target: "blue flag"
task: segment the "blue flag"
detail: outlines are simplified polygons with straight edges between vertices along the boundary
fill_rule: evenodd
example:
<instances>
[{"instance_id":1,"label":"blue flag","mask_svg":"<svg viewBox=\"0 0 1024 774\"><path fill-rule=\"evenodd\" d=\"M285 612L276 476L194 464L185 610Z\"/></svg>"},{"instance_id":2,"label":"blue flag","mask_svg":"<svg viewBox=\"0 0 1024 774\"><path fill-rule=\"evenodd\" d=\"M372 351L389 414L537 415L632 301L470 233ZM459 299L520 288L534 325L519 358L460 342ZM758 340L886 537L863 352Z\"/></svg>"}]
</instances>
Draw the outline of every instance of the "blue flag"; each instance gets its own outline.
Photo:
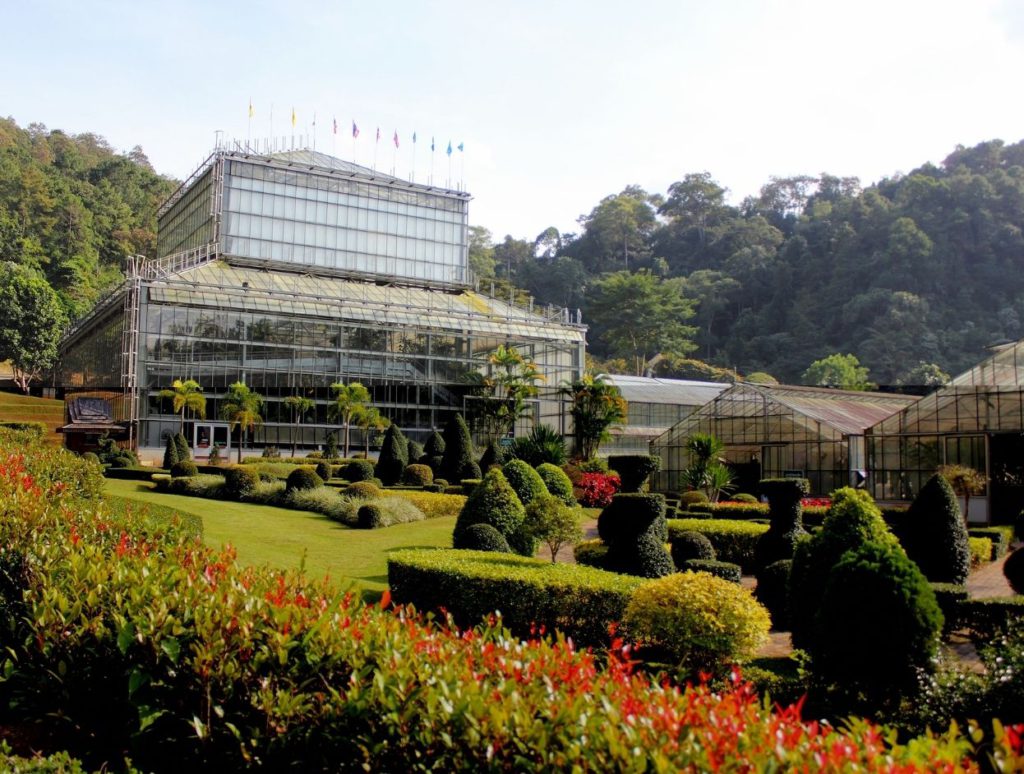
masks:
<instances>
[{"instance_id":1,"label":"blue flag","mask_svg":"<svg viewBox=\"0 0 1024 774\"><path fill-rule=\"evenodd\" d=\"M452 153L452 146L451 141L449 141L446 152L449 157Z\"/></svg>"},{"instance_id":2,"label":"blue flag","mask_svg":"<svg viewBox=\"0 0 1024 774\"><path fill-rule=\"evenodd\" d=\"M414 130L412 137L412 142L415 144L417 140L417 136L415 131Z\"/></svg>"},{"instance_id":3,"label":"blue flag","mask_svg":"<svg viewBox=\"0 0 1024 774\"><path fill-rule=\"evenodd\" d=\"M431 139L431 143L430 148L433 153L435 149L435 142L433 136Z\"/></svg>"},{"instance_id":4,"label":"blue flag","mask_svg":"<svg viewBox=\"0 0 1024 774\"><path fill-rule=\"evenodd\" d=\"M461 141L457 147L457 148L460 152L464 152L464 143L462 142Z\"/></svg>"}]
</instances>

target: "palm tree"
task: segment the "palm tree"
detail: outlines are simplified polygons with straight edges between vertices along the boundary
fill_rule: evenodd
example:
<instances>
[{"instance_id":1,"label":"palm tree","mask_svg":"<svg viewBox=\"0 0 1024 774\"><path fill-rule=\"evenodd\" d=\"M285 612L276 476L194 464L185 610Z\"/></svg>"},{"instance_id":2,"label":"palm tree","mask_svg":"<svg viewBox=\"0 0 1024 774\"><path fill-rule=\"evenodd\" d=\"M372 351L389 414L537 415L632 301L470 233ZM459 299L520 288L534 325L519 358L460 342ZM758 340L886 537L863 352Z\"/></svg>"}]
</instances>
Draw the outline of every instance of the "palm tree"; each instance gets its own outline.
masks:
<instances>
[{"instance_id":1,"label":"palm tree","mask_svg":"<svg viewBox=\"0 0 1024 774\"><path fill-rule=\"evenodd\" d=\"M627 404L618 387L604 381L601 376L593 376L588 374L571 382L564 383L560 391L571 399L572 403L570 411L573 421L576 453L581 459L588 460L595 456L600 443L608 438L608 430L611 426L624 420L627 414Z\"/></svg>"},{"instance_id":2,"label":"palm tree","mask_svg":"<svg viewBox=\"0 0 1024 774\"><path fill-rule=\"evenodd\" d=\"M353 419L370 399L370 395L366 387L356 381L347 385L340 383L331 384L331 389L334 393L334 398L328 405L328 417L332 419L338 419L344 426L343 456L347 458L349 454L350 426Z\"/></svg>"},{"instance_id":3,"label":"palm tree","mask_svg":"<svg viewBox=\"0 0 1024 774\"><path fill-rule=\"evenodd\" d=\"M239 439L237 459L240 464L242 457L242 447L246 432L253 430L264 423L260 412L263 406L263 400L262 396L254 392L243 382L239 381L229 386L228 392L224 396L221 408L221 417L230 423L230 429L239 428Z\"/></svg>"},{"instance_id":4,"label":"palm tree","mask_svg":"<svg viewBox=\"0 0 1024 774\"><path fill-rule=\"evenodd\" d=\"M172 384L171 388L165 388L159 392L159 397L173 399L173 412L181 415L180 433L184 436L184 418L186 409L191 410L201 418L205 418L206 400L199 383L192 379L187 380L175 379Z\"/></svg>"},{"instance_id":5,"label":"palm tree","mask_svg":"<svg viewBox=\"0 0 1024 774\"><path fill-rule=\"evenodd\" d=\"M303 416L315 407L315 400L301 396L290 396L283 399L283 404L291 410L293 423L292 434L292 458L296 453L296 430L301 425Z\"/></svg>"},{"instance_id":6,"label":"palm tree","mask_svg":"<svg viewBox=\"0 0 1024 774\"><path fill-rule=\"evenodd\" d=\"M373 431L377 431L385 429L391 424L390 420L385 417L375 407L367 407L362 409L356 414L355 419L357 425L364 433L365 449L365 453L368 458L369 450L370 442Z\"/></svg>"}]
</instances>

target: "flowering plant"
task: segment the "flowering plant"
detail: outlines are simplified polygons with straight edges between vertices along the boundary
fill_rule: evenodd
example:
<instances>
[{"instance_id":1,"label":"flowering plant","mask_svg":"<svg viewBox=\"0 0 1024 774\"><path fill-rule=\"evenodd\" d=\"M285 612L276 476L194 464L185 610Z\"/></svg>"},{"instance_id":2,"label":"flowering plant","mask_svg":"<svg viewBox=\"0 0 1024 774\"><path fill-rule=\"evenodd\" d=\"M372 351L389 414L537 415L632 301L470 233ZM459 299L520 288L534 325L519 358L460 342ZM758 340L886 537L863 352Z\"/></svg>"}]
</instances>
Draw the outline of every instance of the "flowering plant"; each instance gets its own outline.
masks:
<instances>
[{"instance_id":1,"label":"flowering plant","mask_svg":"<svg viewBox=\"0 0 1024 774\"><path fill-rule=\"evenodd\" d=\"M614 494L618 492L621 486L621 479L616 473L602 473L594 472L592 473L582 473L578 487L580 492L577 498L581 505L585 507L604 507L610 504Z\"/></svg>"}]
</instances>

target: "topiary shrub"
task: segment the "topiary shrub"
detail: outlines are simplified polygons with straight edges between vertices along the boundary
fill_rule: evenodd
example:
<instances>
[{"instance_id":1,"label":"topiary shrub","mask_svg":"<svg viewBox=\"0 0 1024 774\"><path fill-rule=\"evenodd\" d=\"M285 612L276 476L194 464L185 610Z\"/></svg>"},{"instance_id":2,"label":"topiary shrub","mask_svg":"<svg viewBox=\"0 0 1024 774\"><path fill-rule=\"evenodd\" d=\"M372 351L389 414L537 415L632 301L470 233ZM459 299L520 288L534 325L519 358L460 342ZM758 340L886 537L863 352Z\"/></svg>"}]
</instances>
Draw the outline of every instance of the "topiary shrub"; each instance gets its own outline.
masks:
<instances>
[{"instance_id":1,"label":"topiary shrub","mask_svg":"<svg viewBox=\"0 0 1024 774\"><path fill-rule=\"evenodd\" d=\"M543 480L534 468L524 461L519 459L513 459L502 466L502 471L523 505L527 506L535 499L549 493Z\"/></svg>"},{"instance_id":2,"label":"topiary shrub","mask_svg":"<svg viewBox=\"0 0 1024 774\"><path fill-rule=\"evenodd\" d=\"M1003 566L1003 574L1009 584L1016 594L1024 594L1024 547L1015 550L1008 555Z\"/></svg>"},{"instance_id":3,"label":"topiary shrub","mask_svg":"<svg viewBox=\"0 0 1024 774\"><path fill-rule=\"evenodd\" d=\"M446 425L443 438L444 444L444 449L439 471L435 469L435 474L450 481L460 481L464 479L481 478L481 473L473 458L472 442L468 428L461 414L455 414Z\"/></svg>"},{"instance_id":4,"label":"topiary shrub","mask_svg":"<svg viewBox=\"0 0 1024 774\"><path fill-rule=\"evenodd\" d=\"M787 630L790 625L789 602L789 586L791 570L793 562L789 559L784 559L768 565L761 570L757 577L757 584L754 590L754 597L769 611L773 628L777 630Z\"/></svg>"},{"instance_id":5,"label":"topiary shrub","mask_svg":"<svg viewBox=\"0 0 1024 774\"><path fill-rule=\"evenodd\" d=\"M674 663L692 675L700 670L718 671L732 664L752 658L768 638L770 623L767 611L741 586L704 573L685 572L672 574L645 584L635 591L622 618L626 634L640 645L640 657Z\"/></svg>"},{"instance_id":6,"label":"topiary shrub","mask_svg":"<svg viewBox=\"0 0 1024 774\"><path fill-rule=\"evenodd\" d=\"M577 564L589 566L604 569L604 565L607 554L607 546L599 539L582 540L574 546L574 558Z\"/></svg>"},{"instance_id":7,"label":"topiary shrub","mask_svg":"<svg viewBox=\"0 0 1024 774\"><path fill-rule=\"evenodd\" d=\"M559 466L549 463L541 463L536 469L548 492L569 506L574 506L578 503L573 495L573 485L567 474Z\"/></svg>"},{"instance_id":8,"label":"topiary shrub","mask_svg":"<svg viewBox=\"0 0 1024 774\"><path fill-rule=\"evenodd\" d=\"M522 546L517 545L515 538L522 530L525 514L525 510L517 495L500 469L491 469L469 495L457 519L453 534L453 547L460 548L463 534L471 525L483 523L492 525L509 543L518 554Z\"/></svg>"},{"instance_id":9,"label":"topiary shrub","mask_svg":"<svg viewBox=\"0 0 1024 774\"><path fill-rule=\"evenodd\" d=\"M448 481L442 478L435 478L433 483L443 488L447 488L450 484Z\"/></svg>"},{"instance_id":10,"label":"topiary shrub","mask_svg":"<svg viewBox=\"0 0 1024 774\"><path fill-rule=\"evenodd\" d=\"M231 499L240 500L250 496L257 490L260 480L257 471L249 467L241 465L232 465L224 470L224 494Z\"/></svg>"},{"instance_id":11,"label":"topiary shrub","mask_svg":"<svg viewBox=\"0 0 1024 774\"><path fill-rule=\"evenodd\" d=\"M672 535L671 556L677 568L681 567L684 562L697 559L702 560L716 560L716 552L710 540L704 535L695 531L687 530Z\"/></svg>"},{"instance_id":12,"label":"topiary shrub","mask_svg":"<svg viewBox=\"0 0 1024 774\"><path fill-rule=\"evenodd\" d=\"M424 446L418 442L412 439L407 439L407 452L406 454L407 464L426 464L421 462L421 459L424 455Z\"/></svg>"},{"instance_id":13,"label":"topiary shrub","mask_svg":"<svg viewBox=\"0 0 1024 774\"><path fill-rule=\"evenodd\" d=\"M443 493L446 486L444 486L435 482L435 483L426 484L422 486L423 491L433 493Z\"/></svg>"},{"instance_id":14,"label":"topiary shrub","mask_svg":"<svg viewBox=\"0 0 1024 774\"><path fill-rule=\"evenodd\" d=\"M799 543L793 558L790 585L791 630L795 647L808 650L814 637L814 622L821 607L823 594L831 571L845 553L867 542L893 546L899 546L882 517L868 492L845 487L833 493L832 504L824 520L822 528L808 539Z\"/></svg>"},{"instance_id":15,"label":"topiary shrub","mask_svg":"<svg viewBox=\"0 0 1024 774\"><path fill-rule=\"evenodd\" d=\"M343 466L341 472L341 477L351 482L358 482L367 481L374 478L374 468L373 463L368 460L353 460Z\"/></svg>"},{"instance_id":16,"label":"topiary shrub","mask_svg":"<svg viewBox=\"0 0 1024 774\"><path fill-rule=\"evenodd\" d=\"M665 509L664 497L659 494L633 494L615 494L610 505L604 508L598 519L598 529L600 537L609 547L605 567L611 571L653 578L671 574L675 570L672 560L664 545L668 538L668 527L664 517Z\"/></svg>"},{"instance_id":17,"label":"topiary shrub","mask_svg":"<svg viewBox=\"0 0 1024 774\"><path fill-rule=\"evenodd\" d=\"M396 484L401 480L402 474L408 462L408 442L396 423L388 427L383 439L381 451L375 469L376 475L387 487Z\"/></svg>"},{"instance_id":18,"label":"topiary shrub","mask_svg":"<svg viewBox=\"0 0 1024 774\"><path fill-rule=\"evenodd\" d=\"M738 493L730 497L731 501L749 504L758 504L760 501L753 495L746 493Z\"/></svg>"},{"instance_id":19,"label":"topiary shrub","mask_svg":"<svg viewBox=\"0 0 1024 774\"><path fill-rule=\"evenodd\" d=\"M323 457L330 459L334 459L338 457L338 441L334 432L330 432L326 435L323 453Z\"/></svg>"},{"instance_id":20,"label":"topiary shrub","mask_svg":"<svg viewBox=\"0 0 1024 774\"><path fill-rule=\"evenodd\" d=\"M377 503L371 502L367 502L360 506L357 513L357 524L359 529L378 529L387 526L384 514L381 508Z\"/></svg>"},{"instance_id":21,"label":"topiary shrub","mask_svg":"<svg viewBox=\"0 0 1024 774\"><path fill-rule=\"evenodd\" d=\"M420 464L411 464L404 469L402 479L403 484L415 486L424 486L433 482L433 473L431 469L428 465Z\"/></svg>"},{"instance_id":22,"label":"topiary shrub","mask_svg":"<svg viewBox=\"0 0 1024 774\"><path fill-rule=\"evenodd\" d=\"M482 472L485 472L495 465L502 466L504 462L504 456L500 447L492 440L487 446L479 461L479 466Z\"/></svg>"},{"instance_id":23,"label":"topiary shrub","mask_svg":"<svg viewBox=\"0 0 1024 774\"><path fill-rule=\"evenodd\" d=\"M678 572L703 572L731 583L740 584L742 580L742 570L738 564L714 560L695 559L686 561L677 567Z\"/></svg>"},{"instance_id":24,"label":"topiary shrub","mask_svg":"<svg viewBox=\"0 0 1024 774\"><path fill-rule=\"evenodd\" d=\"M441 434L435 431L429 437L424 446L424 453L419 461L430 466L435 476L435 480L438 477L441 469L445 447L445 443Z\"/></svg>"},{"instance_id":25,"label":"topiary shrub","mask_svg":"<svg viewBox=\"0 0 1024 774\"><path fill-rule=\"evenodd\" d=\"M315 470L316 474L324 481L329 481L332 477L332 468L329 463L322 461L316 465Z\"/></svg>"},{"instance_id":26,"label":"topiary shrub","mask_svg":"<svg viewBox=\"0 0 1024 774\"><path fill-rule=\"evenodd\" d=\"M290 492L294 490L304 490L313 489L323 485L323 480L317 475L315 471L300 466L290 473L286 480L286 492Z\"/></svg>"},{"instance_id":27,"label":"topiary shrub","mask_svg":"<svg viewBox=\"0 0 1024 774\"><path fill-rule=\"evenodd\" d=\"M174 440L176 447L178 461L184 461L192 459L191 449L187 440L182 433L179 433L174 436Z\"/></svg>"},{"instance_id":28,"label":"topiary shrub","mask_svg":"<svg viewBox=\"0 0 1024 774\"><path fill-rule=\"evenodd\" d=\"M344 495L360 499L373 499L381 497L383 493L377 485L369 481L359 481L351 484L342 491Z\"/></svg>"},{"instance_id":29,"label":"topiary shrub","mask_svg":"<svg viewBox=\"0 0 1024 774\"><path fill-rule=\"evenodd\" d=\"M175 464L180 461L177 445L174 436L168 436L165 446L162 464L162 468L169 470Z\"/></svg>"},{"instance_id":30,"label":"topiary shrub","mask_svg":"<svg viewBox=\"0 0 1024 774\"><path fill-rule=\"evenodd\" d=\"M649 477L661 468L661 458L656 455L635 454L633 455L611 455L608 459L608 467L617 472L622 480L620 492L627 493L640 492L644 487Z\"/></svg>"},{"instance_id":31,"label":"topiary shrub","mask_svg":"<svg viewBox=\"0 0 1024 774\"><path fill-rule=\"evenodd\" d=\"M98 464L100 463L99 457L93 452L84 452L81 456L82 460Z\"/></svg>"},{"instance_id":32,"label":"topiary shrub","mask_svg":"<svg viewBox=\"0 0 1024 774\"><path fill-rule=\"evenodd\" d=\"M709 499L704 492L697 490L683 491L679 495L680 507L684 510L691 505L701 505L709 503Z\"/></svg>"},{"instance_id":33,"label":"topiary shrub","mask_svg":"<svg viewBox=\"0 0 1024 774\"><path fill-rule=\"evenodd\" d=\"M861 693L872 707L901 696L918 685L919 674L934 671L934 660L944 619L926 577L895 542L880 544L869 541L845 553L830 573L816 620L810 649L813 674L827 685L841 686L841 693L851 696ZM884 647L878 647L880 633L884 634Z\"/></svg>"},{"instance_id":34,"label":"topiary shrub","mask_svg":"<svg viewBox=\"0 0 1024 774\"><path fill-rule=\"evenodd\" d=\"M935 474L924 485L912 503L901 525L901 541L906 552L930 581L961 585L965 583L970 571L970 554L967 530L954 492L948 481L941 475Z\"/></svg>"},{"instance_id":35,"label":"topiary shrub","mask_svg":"<svg viewBox=\"0 0 1024 774\"><path fill-rule=\"evenodd\" d=\"M198 469L195 463L189 460L185 460L174 463L170 469L170 474L172 478L177 478L193 476L198 474Z\"/></svg>"},{"instance_id":36,"label":"topiary shrub","mask_svg":"<svg viewBox=\"0 0 1024 774\"><path fill-rule=\"evenodd\" d=\"M497 529L488 523L479 523L468 527L461 535L456 548L489 552L512 553L512 550L507 541Z\"/></svg>"},{"instance_id":37,"label":"topiary shrub","mask_svg":"<svg viewBox=\"0 0 1024 774\"><path fill-rule=\"evenodd\" d=\"M765 479L760 482L760 490L769 499L769 512L770 524L769 529L760 539L755 550L755 573L766 566L775 562L793 557L797 543L809 534L803 528L801 520L801 500L810 490L808 479Z\"/></svg>"}]
</instances>

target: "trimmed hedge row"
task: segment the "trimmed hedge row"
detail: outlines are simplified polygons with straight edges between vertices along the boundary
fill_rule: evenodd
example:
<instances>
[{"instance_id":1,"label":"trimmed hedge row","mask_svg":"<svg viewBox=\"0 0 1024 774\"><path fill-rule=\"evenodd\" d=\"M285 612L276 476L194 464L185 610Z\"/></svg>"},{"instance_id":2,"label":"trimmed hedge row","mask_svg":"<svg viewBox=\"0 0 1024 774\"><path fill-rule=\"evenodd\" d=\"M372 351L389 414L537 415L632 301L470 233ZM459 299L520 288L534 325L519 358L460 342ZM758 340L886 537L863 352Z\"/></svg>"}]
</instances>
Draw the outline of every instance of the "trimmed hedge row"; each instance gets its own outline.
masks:
<instances>
[{"instance_id":1,"label":"trimmed hedge row","mask_svg":"<svg viewBox=\"0 0 1024 774\"><path fill-rule=\"evenodd\" d=\"M644 579L607 572L579 565L560 564L511 554L446 549L397 551L388 557L388 577L393 600L414 605L422 611L446 609L458 625L471 626L500 610L502 623L518 636L527 637L540 626L551 631L559 630L579 645L604 646L608 644L609 626L621 620L633 591L644 583Z\"/></svg>"},{"instance_id":2,"label":"trimmed hedge row","mask_svg":"<svg viewBox=\"0 0 1024 774\"><path fill-rule=\"evenodd\" d=\"M1005 632L1012 623L1024 617L1024 594L1010 597L998 597L979 599L968 599L960 602L956 611L956 628L968 630L975 639L989 643Z\"/></svg>"},{"instance_id":3,"label":"trimmed hedge row","mask_svg":"<svg viewBox=\"0 0 1024 774\"><path fill-rule=\"evenodd\" d=\"M705 535L713 545L719 561L740 565L744 573L752 573L754 569L756 545L759 538L768 531L768 526L739 520L686 518L668 520L670 543L675 535L687 531L693 531Z\"/></svg>"},{"instance_id":4,"label":"trimmed hedge row","mask_svg":"<svg viewBox=\"0 0 1024 774\"><path fill-rule=\"evenodd\" d=\"M992 543L992 560L1000 559L1007 554L1014 538L1014 528L1011 526L989 526L991 527L971 528L967 531L970 538L988 538Z\"/></svg>"}]
</instances>

